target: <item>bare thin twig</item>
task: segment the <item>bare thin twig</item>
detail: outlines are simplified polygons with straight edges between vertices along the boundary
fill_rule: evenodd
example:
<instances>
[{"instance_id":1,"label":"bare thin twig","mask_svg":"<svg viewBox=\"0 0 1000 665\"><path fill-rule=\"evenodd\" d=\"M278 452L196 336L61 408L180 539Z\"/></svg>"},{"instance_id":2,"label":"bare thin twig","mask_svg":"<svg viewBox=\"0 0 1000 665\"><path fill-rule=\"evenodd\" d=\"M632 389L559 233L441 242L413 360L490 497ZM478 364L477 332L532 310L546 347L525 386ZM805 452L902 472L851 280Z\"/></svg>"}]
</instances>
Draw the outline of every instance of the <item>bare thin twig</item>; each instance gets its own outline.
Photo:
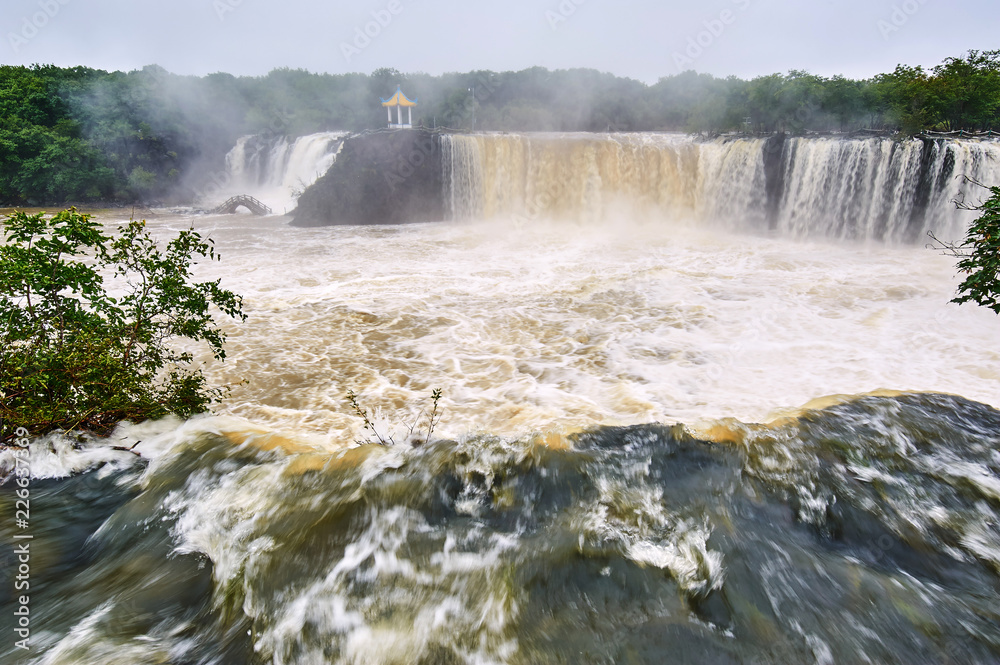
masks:
<instances>
[{"instance_id":1,"label":"bare thin twig","mask_svg":"<svg viewBox=\"0 0 1000 665\"><path fill-rule=\"evenodd\" d=\"M366 410L361 407L358 401L357 394L353 390L348 391L347 398L356 414L364 420L364 428L372 431L377 439L379 444L384 446L394 444L391 436L388 437L388 441L377 431L374 424L369 418Z\"/></svg>"},{"instance_id":2,"label":"bare thin twig","mask_svg":"<svg viewBox=\"0 0 1000 665\"><path fill-rule=\"evenodd\" d=\"M432 407L428 417L426 429L426 436L422 439L413 435L425 412L421 411L407 428L407 439L412 445L417 446L430 441L435 428L440 421L441 415L438 408L442 393L441 389L433 389L432 394ZM379 445L396 445L392 435L388 433L384 436L377 430L366 409L362 408L355 392L352 390L347 392L347 398L355 414L362 419L365 429L372 432ZM374 442L370 441L356 441L360 444Z\"/></svg>"}]
</instances>

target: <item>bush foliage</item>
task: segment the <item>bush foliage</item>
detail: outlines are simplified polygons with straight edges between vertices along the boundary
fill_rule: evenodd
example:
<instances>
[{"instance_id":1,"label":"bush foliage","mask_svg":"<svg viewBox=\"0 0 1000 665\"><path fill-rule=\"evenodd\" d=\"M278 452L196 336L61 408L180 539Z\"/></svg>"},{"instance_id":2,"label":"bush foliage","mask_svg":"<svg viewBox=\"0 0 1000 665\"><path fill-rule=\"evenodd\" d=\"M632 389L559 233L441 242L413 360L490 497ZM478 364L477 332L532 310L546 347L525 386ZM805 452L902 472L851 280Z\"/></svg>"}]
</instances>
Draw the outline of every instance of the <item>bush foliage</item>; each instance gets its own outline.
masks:
<instances>
[{"instance_id":1,"label":"bush foliage","mask_svg":"<svg viewBox=\"0 0 1000 665\"><path fill-rule=\"evenodd\" d=\"M4 243L0 248L0 440L6 440L19 426L37 434L59 429L105 432L121 420L139 421L174 413L184 417L203 411L225 391L209 386L201 369L192 366L191 342L206 342L216 359L225 359L224 334L215 323L211 307L217 307L223 314L243 320L241 297L221 288L219 280L199 283L192 280L192 267L198 258L218 259L211 242L192 230L182 231L161 250L142 222L133 220L111 237L89 216L70 209L49 217L16 212L3 220Z\"/></svg>"},{"instance_id":2,"label":"bush foliage","mask_svg":"<svg viewBox=\"0 0 1000 665\"><path fill-rule=\"evenodd\" d=\"M1000 314L1000 186L988 187L991 195L985 202L975 206L965 206L983 213L970 226L962 244L956 247L953 253L961 259L956 266L966 276L958 289L960 295L952 301L958 303L973 302Z\"/></svg>"}]
</instances>

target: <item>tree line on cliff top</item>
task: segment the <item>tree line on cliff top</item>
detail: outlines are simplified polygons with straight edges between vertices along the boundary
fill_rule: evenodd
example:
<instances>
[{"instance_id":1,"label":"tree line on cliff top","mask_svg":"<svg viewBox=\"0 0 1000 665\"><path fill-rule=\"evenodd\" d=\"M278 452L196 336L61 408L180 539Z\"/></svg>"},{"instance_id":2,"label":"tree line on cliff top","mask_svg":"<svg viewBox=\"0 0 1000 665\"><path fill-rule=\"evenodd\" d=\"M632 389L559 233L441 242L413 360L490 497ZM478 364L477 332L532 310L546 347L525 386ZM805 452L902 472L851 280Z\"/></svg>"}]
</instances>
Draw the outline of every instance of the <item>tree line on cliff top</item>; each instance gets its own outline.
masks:
<instances>
[{"instance_id":1,"label":"tree line on cliff top","mask_svg":"<svg viewBox=\"0 0 1000 665\"><path fill-rule=\"evenodd\" d=\"M386 116L377 98L390 96L398 86L420 101L413 118L416 125L472 130L533 131L620 131L761 132L850 131L862 128L916 133L923 130L987 130L1000 127L1000 51L970 52L929 69L899 65L895 71L865 80L816 76L800 70L743 80L688 72L662 78L652 85L591 70L551 71L538 67L516 72L477 71L436 76L380 68L371 74L316 74L301 70L278 69L262 77L237 77L222 73L199 77L173 75L154 65L129 73L49 66L0 66L0 204L31 205L77 202L189 201L198 184L224 167L224 156L242 134L298 136L325 130L361 130L385 126Z\"/></svg>"}]
</instances>

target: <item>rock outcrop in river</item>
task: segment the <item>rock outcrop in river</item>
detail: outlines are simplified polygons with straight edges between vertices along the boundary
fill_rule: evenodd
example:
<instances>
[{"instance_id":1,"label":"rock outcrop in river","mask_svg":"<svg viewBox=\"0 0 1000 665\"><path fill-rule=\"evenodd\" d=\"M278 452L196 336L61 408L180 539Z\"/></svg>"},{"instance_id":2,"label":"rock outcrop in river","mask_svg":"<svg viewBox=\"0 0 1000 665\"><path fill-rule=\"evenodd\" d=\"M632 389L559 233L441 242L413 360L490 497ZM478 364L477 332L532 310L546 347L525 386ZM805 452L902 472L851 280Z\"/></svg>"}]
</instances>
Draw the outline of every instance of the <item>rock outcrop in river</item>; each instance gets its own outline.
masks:
<instances>
[{"instance_id":1,"label":"rock outcrop in river","mask_svg":"<svg viewBox=\"0 0 1000 665\"><path fill-rule=\"evenodd\" d=\"M355 224L395 224L409 222L439 221L446 218L442 194L441 140L439 135L430 131L417 129L373 132L348 138L331 169L303 193L292 215L296 226L350 225Z\"/></svg>"}]
</instances>

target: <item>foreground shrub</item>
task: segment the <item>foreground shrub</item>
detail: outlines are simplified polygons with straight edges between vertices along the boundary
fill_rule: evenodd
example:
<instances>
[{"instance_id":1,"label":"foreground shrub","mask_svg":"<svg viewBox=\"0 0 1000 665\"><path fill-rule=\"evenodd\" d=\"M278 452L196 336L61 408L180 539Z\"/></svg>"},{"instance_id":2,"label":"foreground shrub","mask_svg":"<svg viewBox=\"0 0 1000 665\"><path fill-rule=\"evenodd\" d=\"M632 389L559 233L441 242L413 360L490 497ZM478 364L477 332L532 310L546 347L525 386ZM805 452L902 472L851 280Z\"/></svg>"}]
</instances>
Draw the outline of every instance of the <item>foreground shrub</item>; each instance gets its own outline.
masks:
<instances>
[{"instance_id":1,"label":"foreground shrub","mask_svg":"<svg viewBox=\"0 0 1000 665\"><path fill-rule=\"evenodd\" d=\"M8 440L22 426L34 435L54 430L85 430L104 433L121 420L141 421L173 413L185 417L201 412L225 393L224 389L209 386L202 371L192 365L191 342L206 343L217 360L225 359L224 336L212 316L213 306L226 315L244 320L241 297L220 287L220 281L193 282L191 269L198 258L218 259L211 242L192 230L182 231L161 250L141 221L132 220L111 237L88 215L69 209L50 217L16 212L3 220L3 244L0 251L0 442ZM105 275L114 294L106 288Z\"/></svg>"}]
</instances>

